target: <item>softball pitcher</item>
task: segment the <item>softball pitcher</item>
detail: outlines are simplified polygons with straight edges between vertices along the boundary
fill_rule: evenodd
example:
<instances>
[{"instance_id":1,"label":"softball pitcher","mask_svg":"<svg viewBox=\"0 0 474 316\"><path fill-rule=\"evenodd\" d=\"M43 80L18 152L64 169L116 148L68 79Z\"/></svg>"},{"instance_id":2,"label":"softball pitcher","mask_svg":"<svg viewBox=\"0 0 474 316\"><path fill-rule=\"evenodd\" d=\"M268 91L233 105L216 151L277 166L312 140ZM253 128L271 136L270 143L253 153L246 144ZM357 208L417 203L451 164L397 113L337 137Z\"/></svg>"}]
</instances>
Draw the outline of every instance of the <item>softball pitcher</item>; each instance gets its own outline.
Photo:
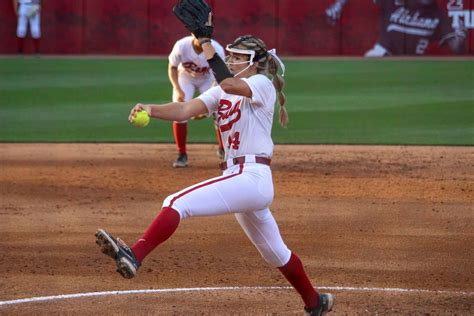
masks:
<instances>
[{"instance_id":1,"label":"softball pitcher","mask_svg":"<svg viewBox=\"0 0 474 316\"><path fill-rule=\"evenodd\" d=\"M181 102L191 100L194 96L196 90L202 93L209 89L212 85L214 81L214 77L210 71L209 66L204 56L202 48L197 38L193 36L187 36L177 41L174 46L169 56L169 62L168 71L169 79L173 87L173 102ZM172 167L187 167L188 161L186 148L187 136L187 120L183 121L173 121L173 131L178 151L178 157ZM222 46L217 42L212 40L212 45L222 59L224 57L224 51ZM219 143L219 148L218 153L224 152L221 137L217 127L216 132Z\"/></svg>"},{"instance_id":2,"label":"softball pitcher","mask_svg":"<svg viewBox=\"0 0 474 316\"><path fill-rule=\"evenodd\" d=\"M279 269L302 297L305 312L309 315L323 315L332 309L334 299L331 294L319 294L312 285L298 256L288 249L281 236L276 222L269 208L273 200L274 192L270 165L273 153L273 142L271 136L274 108L277 97L280 105L280 124L286 126L288 117L285 107L285 97L282 91L284 80L277 72L280 67L284 75L284 65L273 50L268 51L263 41L251 35L241 36L225 48L229 53L228 68L211 44L212 25L207 18L211 11L202 0L193 0L193 6L188 6L190 0L182 0L174 9L175 13L185 25L200 41L206 58L219 84L190 101L157 105L137 104L131 111L129 118L131 122L138 111L147 111L151 117L168 120L183 121L195 116L217 113L217 123L225 141L225 161L220 164L222 175L189 187L169 196L164 200L161 211L138 241L130 248L121 240L101 229L95 235L102 252L115 260L118 272L125 278L131 278L135 276L145 257L156 247L168 239L176 230L181 220L191 217L220 215L234 213L237 221L268 264ZM206 17L199 22L196 28L197 17Z\"/></svg>"},{"instance_id":3,"label":"softball pitcher","mask_svg":"<svg viewBox=\"0 0 474 316\"><path fill-rule=\"evenodd\" d=\"M13 5L16 13L18 17L17 29L16 33L18 40L18 53L23 53L24 49L24 41L27 33L28 25L29 23L31 35L33 39L34 47L36 55L39 53L39 48L41 35L40 22L40 18L41 4L40 0L13 0Z\"/></svg>"}]
</instances>

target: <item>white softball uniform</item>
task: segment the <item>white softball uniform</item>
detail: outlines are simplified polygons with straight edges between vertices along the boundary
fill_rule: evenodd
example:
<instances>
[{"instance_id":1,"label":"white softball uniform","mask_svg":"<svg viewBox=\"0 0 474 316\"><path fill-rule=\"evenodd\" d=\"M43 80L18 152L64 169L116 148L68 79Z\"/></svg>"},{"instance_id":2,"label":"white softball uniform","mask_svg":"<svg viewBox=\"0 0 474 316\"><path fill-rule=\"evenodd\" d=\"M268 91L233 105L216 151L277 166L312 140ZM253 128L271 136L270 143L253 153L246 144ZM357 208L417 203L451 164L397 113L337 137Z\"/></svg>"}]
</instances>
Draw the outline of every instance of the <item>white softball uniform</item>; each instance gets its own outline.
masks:
<instances>
[{"instance_id":1,"label":"white softball uniform","mask_svg":"<svg viewBox=\"0 0 474 316\"><path fill-rule=\"evenodd\" d=\"M181 39L176 42L168 58L170 65L178 68L178 82L185 95L185 101L191 100L194 96L196 89L201 93L202 93L209 89L213 84L214 78L207 61L203 53L197 54L192 43L193 39L192 35ZM218 42L212 40L211 43L218 54L223 59L225 58L224 49ZM177 102L177 96L173 91L173 102Z\"/></svg>"},{"instance_id":2,"label":"white softball uniform","mask_svg":"<svg viewBox=\"0 0 474 316\"><path fill-rule=\"evenodd\" d=\"M19 5L18 16L17 33L17 37L22 38L26 37L28 22L30 26L31 35L33 38L38 39L41 37L40 20L40 0L18 0Z\"/></svg>"},{"instance_id":3,"label":"white softball uniform","mask_svg":"<svg viewBox=\"0 0 474 316\"><path fill-rule=\"evenodd\" d=\"M217 112L217 122L225 142L226 159L223 175L191 186L167 197L163 203L163 207L171 207L179 212L181 219L194 216L210 216L234 213L237 220L247 235L267 262L276 267L284 266L290 260L291 252L282 239L277 225L269 208L274 196L272 176L269 161L273 152L273 143L271 137L271 131L276 93L271 81L263 75L255 75L247 79L243 79L249 86L252 92L252 98L227 94L217 85L198 97L207 106L209 113ZM268 164L256 163L263 160L268 162Z\"/></svg>"}]
</instances>

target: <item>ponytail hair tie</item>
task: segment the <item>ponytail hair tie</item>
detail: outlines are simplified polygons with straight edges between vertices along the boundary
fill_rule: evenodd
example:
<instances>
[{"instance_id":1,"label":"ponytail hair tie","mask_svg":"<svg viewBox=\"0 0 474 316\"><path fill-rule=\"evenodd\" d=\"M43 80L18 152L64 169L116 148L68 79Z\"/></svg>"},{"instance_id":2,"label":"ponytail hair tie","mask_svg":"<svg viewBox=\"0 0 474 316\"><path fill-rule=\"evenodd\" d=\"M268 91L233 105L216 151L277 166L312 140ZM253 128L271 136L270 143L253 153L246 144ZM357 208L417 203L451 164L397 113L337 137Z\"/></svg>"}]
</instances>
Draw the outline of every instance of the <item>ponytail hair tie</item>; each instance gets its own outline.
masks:
<instances>
[{"instance_id":1,"label":"ponytail hair tie","mask_svg":"<svg viewBox=\"0 0 474 316\"><path fill-rule=\"evenodd\" d=\"M277 56L275 47L272 49L267 51L278 63L282 71L282 77L284 77L285 72L286 68L284 64L281 59Z\"/></svg>"}]
</instances>

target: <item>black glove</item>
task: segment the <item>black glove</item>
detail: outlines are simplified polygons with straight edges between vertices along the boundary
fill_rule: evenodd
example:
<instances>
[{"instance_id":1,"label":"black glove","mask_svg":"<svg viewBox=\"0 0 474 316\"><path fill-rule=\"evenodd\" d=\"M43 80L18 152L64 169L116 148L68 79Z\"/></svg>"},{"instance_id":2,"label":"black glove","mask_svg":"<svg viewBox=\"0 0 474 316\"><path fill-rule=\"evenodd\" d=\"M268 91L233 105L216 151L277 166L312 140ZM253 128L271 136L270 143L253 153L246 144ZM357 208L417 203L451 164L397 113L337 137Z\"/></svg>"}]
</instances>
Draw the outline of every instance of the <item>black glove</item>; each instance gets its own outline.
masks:
<instances>
[{"instance_id":1,"label":"black glove","mask_svg":"<svg viewBox=\"0 0 474 316\"><path fill-rule=\"evenodd\" d=\"M208 4L203 0L178 0L178 3L173 7L173 12L176 16L184 25L196 38L211 38L213 30L212 21L212 11Z\"/></svg>"}]
</instances>

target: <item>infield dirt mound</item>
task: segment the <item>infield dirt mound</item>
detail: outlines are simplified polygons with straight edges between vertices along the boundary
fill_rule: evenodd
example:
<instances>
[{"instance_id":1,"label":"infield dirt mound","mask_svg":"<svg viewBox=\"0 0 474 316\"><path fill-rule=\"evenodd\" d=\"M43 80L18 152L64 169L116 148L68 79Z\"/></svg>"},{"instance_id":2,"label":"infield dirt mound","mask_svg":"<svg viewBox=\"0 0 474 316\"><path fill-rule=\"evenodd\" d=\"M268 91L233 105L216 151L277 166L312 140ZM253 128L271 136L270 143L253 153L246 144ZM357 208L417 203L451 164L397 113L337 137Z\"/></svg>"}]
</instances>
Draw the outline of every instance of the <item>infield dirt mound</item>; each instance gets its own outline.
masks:
<instances>
[{"instance_id":1,"label":"infield dirt mound","mask_svg":"<svg viewBox=\"0 0 474 316\"><path fill-rule=\"evenodd\" d=\"M220 174L214 145L189 145L190 168L175 169L170 166L176 155L174 145L143 144L0 144L0 301L30 297L113 290L238 286L288 286L279 272L265 264L231 215L209 218L194 218L182 222L177 232L145 260L137 278L125 281L115 272L113 262L99 253L94 241L96 228L103 228L131 243L138 238L160 209L162 200L169 194L195 183ZM295 146L277 145L272 164L275 187L275 198L272 208L286 243L301 257L314 284L322 286L401 288L455 291L465 291L466 295L428 292L424 293L402 293L335 291L337 299L333 315L372 314L396 314L469 315L474 313L474 251L474 213L472 208L474 183L474 149L470 147L340 146ZM303 305L293 290L255 290L202 293L172 293L89 298L0 306L0 314L48 314L60 312L86 315L94 313L111 314L188 314L301 314Z\"/></svg>"}]
</instances>

